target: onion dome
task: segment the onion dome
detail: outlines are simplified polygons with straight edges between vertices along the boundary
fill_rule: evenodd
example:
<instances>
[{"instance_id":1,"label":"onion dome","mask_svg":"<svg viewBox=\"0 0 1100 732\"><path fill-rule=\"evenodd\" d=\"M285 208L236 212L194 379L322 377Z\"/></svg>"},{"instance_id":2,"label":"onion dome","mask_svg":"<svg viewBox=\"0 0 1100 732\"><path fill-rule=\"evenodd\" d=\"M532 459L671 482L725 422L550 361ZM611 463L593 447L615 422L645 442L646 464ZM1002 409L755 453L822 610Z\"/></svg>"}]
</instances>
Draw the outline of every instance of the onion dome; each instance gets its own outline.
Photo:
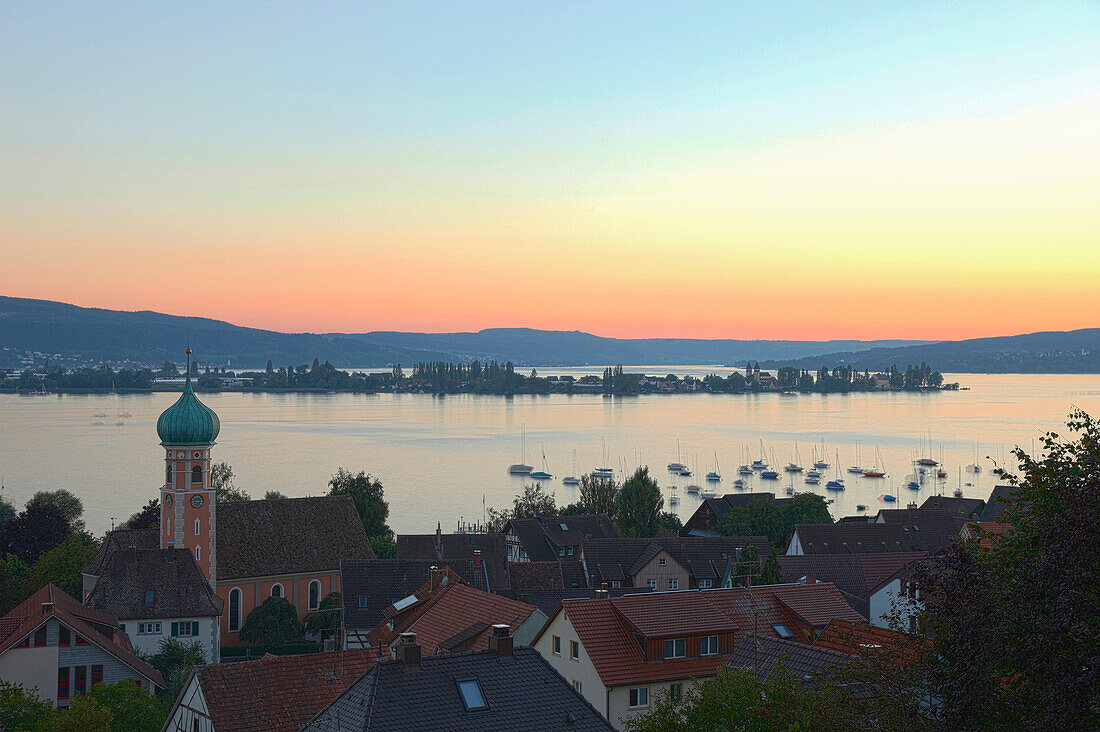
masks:
<instances>
[{"instance_id":1,"label":"onion dome","mask_svg":"<svg viewBox=\"0 0 1100 732\"><path fill-rule=\"evenodd\" d=\"M192 390L189 360L184 391L176 402L161 414L157 423L157 430L163 446L188 446L213 444L220 432L220 421L215 412L200 401Z\"/></svg>"}]
</instances>

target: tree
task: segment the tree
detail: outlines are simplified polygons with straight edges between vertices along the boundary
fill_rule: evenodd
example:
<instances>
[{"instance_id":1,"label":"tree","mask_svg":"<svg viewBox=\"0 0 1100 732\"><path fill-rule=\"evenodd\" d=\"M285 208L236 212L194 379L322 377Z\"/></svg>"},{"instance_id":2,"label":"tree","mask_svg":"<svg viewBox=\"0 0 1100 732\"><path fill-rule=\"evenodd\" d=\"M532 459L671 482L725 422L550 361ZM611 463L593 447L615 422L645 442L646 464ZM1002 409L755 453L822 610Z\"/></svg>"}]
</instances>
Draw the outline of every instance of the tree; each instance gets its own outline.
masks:
<instances>
[{"instance_id":1,"label":"tree","mask_svg":"<svg viewBox=\"0 0 1100 732\"><path fill-rule=\"evenodd\" d=\"M33 730L37 728L39 721L53 714L52 704L48 701L42 700L37 693L37 688L30 690L25 690L22 686L0 679L0 730Z\"/></svg>"},{"instance_id":2,"label":"tree","mask_svg":"<svg viewBox=\"0 0 1100 732\"><path fill-rule=\"evenodd\" d=\"M159 529L160 511L160 501L154 498L149 500L140 511L132 515L123 523L118 527L121 529L129 529L134 530L154 528Z\"/></svg>"},{"instance_id":3,"label":"tree","mask_svg":"<svg viewBox=\"0 0 1100 732\"><path fill-rule=\"evenodd\" d=\"M264 500L285 499L288 497L286 495L276 490L267 490L264 495Z\"/></svg>"},{"instance_id":4,"label":"tree","mask_svg":"<svg viewBox=\"0 0 1100 732\"><path fill-rule=\"evenodd\" d=\"M772 546L783 550L796 524L833 523L823 496L803 492L792 497L780 509L770 498L762 497L752 500L746 505L731 508L718 524L718 531L725 536L767 536Z\"/></svg>"},{"instance_id":5,"label":"tree","mask_svg":"<svg viewBox=\"0 0 1100 732\"><path fill-rule=\"evenodd\" d=\"M24 581L24 598L51 582L73 597L82 597L82 576L80 571L95 555L98 549L98 544L83 534L72 534L60 545L43 553L30 569Z\"/></svg>"},{"instance_id":6,"label":"tree","mask_svg":"<svg viewBox=\"0 0 1100 732\"><path fill-rule=\"evenodd\" d=\"M662 511L658 517L658 528L667 530L678 535L683 528L682 522L679 516L675 513Z\"/></svg>"},{"instance_id":7,"label":"tree","mask_svg":"<svg viewBox=\"0 0 1100 732\"><path fill-rule=\"evenodd\" d=\"M755 544L749 542L745 547L741 549L740 556L731 579L734 587L742 587L761 584L760 572L761 568L758 554Z\"/></svg>"},{"instance_id":8,"label":"tree","mask_svg":"<svg viewBox=\"0 0 1100 732\"><path fill-rule=\"evenodd\" d=\"M112 684L98 684L94 686L88 696L101 709L110 711L110 732L159 732L167 717L174 695L151 695L141 688L131 678ZM181 687L189 672L189 668L179 681Z\"/></svg>"},{"instance_id":9,"label":"tree","mask_svg":"<svg viewBox=\"0 0 1100 732\"><path fill-rule=\"evenodd\" d=\"M602 478L593 473L580 476L579 502L585 512L595 514L606 514L614 521L618 516L620 489L619 485L611 478Z\"/></svg>"},{"instance_id":10,"label":"tree","mask_svg":"<svg viewBox=\"0 0 1100 732\"><path fill-rule=\"evenodd\" d=\"M514 518L527 518L557 514L557 508L554 493L546 493L540 484L535 483L525 485L523 493L515 496L512 509L502 509L488 508L487 513L486 527L489 532L501 532L510 520Z\"/></svg>"},{"instance_id":11,"label":"tree","mask_svg":"<svg viewBox=\"0 0 1100 732\"><path fill-rule=\"evenodd\" d=\"M28 500L26 506L50 504L56 506L61 512L64 517L68 520L73 531L85 532L85 525L82 519L83 511L83 504L81 499L65 489L57 489L52 491L38 491Z\"/></svg>"},{"instance_id":12,"label":"tree","mask_svg":"<svg viewBox=\"0 0 1100 732\"><path fill-rule=\"evenodd\" d=\"M397 547L395 539L392 534L381 534L368 538L376 558L383 559L397 559Z\"/></svg>"},{"instance_id":13,"label":"tree","mask_svg":"<svg viewBox=\"0 0 1100 732\"><path fill-rule=\"evenodd\" d=\"M210 484L215 490L215 502L223 502L246 501L251 500L247 492L235 485L232 467L226 461L218 461L211 466L210 477Z\"/></svg>"},{"instance_id":14,"label":"tree","mask_svg":"<svg viewBox=\"0 0 1100 732\"><path fill-rule=\"evenodd\" d=\"M354 503L368 538L383 535L389 536L393 533L386 523L389 512L388 502L384 501L384 489L380 481L362 470L356 475L342 467L329 479L330 495L349 495Z\"/></svg>"},{"instance_id":15,"label":"tree","mask_svg":"<svg viewBox=\"0 0 1100 732\"><path fill-rule=\"evenodd\" d=\"M319 634L323 637L333 634L340 626L342 609L342 603L341 594L336 591L325 596L321 601L317 610L306 617L306 628L309 632Z\"/></svg>"},{"instance_id":16,"label":"tree","mask_svg":"<svg viewBox=\"0 0 1100 732\"><path fill-rule=\"evenodd\" d=\"M1012 505L1001 518L1006 531L955 544L924 566L915 576L925 607L922 622L934 636L936 659L932 673L932 689L942 700L944 724L948 727L1020 728L1037 725L1051 729L1100 728L1100 663L1100 558L1097 528L1100 524L1100 424L1083 411L1073 411L1067 420L1068 438L1049 431L1042 440L1043 452L1034 458L1017 447L1018 475L999 467L995 472L1015 489Z\"/></svg>"},{"instance_id":17,"label":"tree","mask_svg":"<svg viewBox=\"0 0 1100 732\"><path fill-rule=\"evenodd\" d=\"M773 547L770 551L761 571L760 584L765 585L782 584L783 580L781 568L778 561L778 551Z\"/></svg>"},{"instance_id":18,"label":"tree","mask_svg":"<svg viewBox=\"0 0 1100 732\"><path fill-rule=\"evenodd\" d=\"M192 669L197 666L206 665L206 656L202 643L196 640L185 641L178 638L165 638L161 642L157 653L145 659L164 676L167 684L166 697L172 699L177 697Z\"/></svg>"},{"instance_id":19,"label":"tree","mask_svg":"<svg viewBox=\"0 0 1100 732\"><path fill-rule=\"evenodd\" d=\"M112 732L112 714L111 710L100 705L94 697L85 695L75 697L69 707L55 710L49 715L39 720L37 729L41 732Z\"/></svg>"},{"instance_id":20,"label":"tree","mask_svg":"<svg viewBox=\"0 0 1100 732\"><path fill-rule=\"evenodd\" d=\"M3 496L0 496L0 530L13 518L16 516L16 511L10 500Z\"/></svg>"},{"instance_id":21,"label":"tree","mask_svg":"<svg viewBox=\"0 0 1100 732\"><path fill-rule=\"evenodd\" d=\"M304 632L294 607L286 599L279 597L270 597L249 613L240 632L240 639L245 642L263 645L280 645L300 638Z\"/></svg>"},{"instance_id":22,"label":"tree","mask_svg":"<svg viewBox=\"0 0 1100 732\"><path fill-rule=\"evenodd\" d=\"M8 522L0 532L0 554L12 553L27 563L33 563L43 553L59 545L73 533L71 524L58 506L51 503L39 503L29 504L13 519Z\"/></svg>"},{"instance_id":23,"label":"tree","mask_svg":"<svg viewBox=\"0 0 1100 732\"><path fill-rule=\"evenodd\" d=\"M825 732L846 729L840 722L838 695L833 688L805 684L782 663L777 663L773 672L764 679L750 670L735 671L726 666L719 666L715 676L692 685L678 701L666 693L654 700L650 711L633 717L629 720L629 728L638 732L673 732L689 729L699 732L725 732L729 730L752 732L776 732L792 730L820 730Z\"/></svg>"},{"instance_id":24,"label":"tree","mask_svg":"<svg viewBox=\"0 0 1100 732\"><path fill-rule=\"evenodd\" d=\"M649 475L648 467L639 467L632 476L624 482L620 495L619 527L621 535L629 537L650 537L655 536L660 525L659 517L664 505L664 500L657 482Z\"/></svg>"}]
</instances>

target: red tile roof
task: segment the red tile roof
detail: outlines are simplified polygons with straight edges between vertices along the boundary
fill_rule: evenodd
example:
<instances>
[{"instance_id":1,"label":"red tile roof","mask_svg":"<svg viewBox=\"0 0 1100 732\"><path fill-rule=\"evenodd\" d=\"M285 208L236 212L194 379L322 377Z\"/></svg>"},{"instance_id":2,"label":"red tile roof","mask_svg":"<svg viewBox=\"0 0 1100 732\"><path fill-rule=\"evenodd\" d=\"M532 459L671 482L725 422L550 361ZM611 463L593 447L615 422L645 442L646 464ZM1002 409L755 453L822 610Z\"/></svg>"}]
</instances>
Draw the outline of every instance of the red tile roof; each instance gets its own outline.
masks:
<instances>
[{"instance_id":1,"label":"red tile roof","mask_svg":"<svg viewBox=\"0 0 1100 732\"><path fill-rule=\"evenodd\" d=\"M647 662L637 634L649 639L717 632L758 633L779 637L770 626L781 623L798 632L799 621L815 627L825 627L832 618L862 620L831 582L811 585L786 585L641 594L610 599L564 600L558 612L564 612L578 635L585 652L592 661L604 684L609 686L711 675L727 658L721 655L657 662Z\"/></svg>"},{"instance_id":2,"label":"red tile roof","mask_svg":"<svg viewBox=\"0 0 1100 732\"><path fill-rule=\"evenodd\" d=\"M52 617L133 669L161 688L165 687L164 679L158 671L135 655L126 634L118 628L118 620L115 616L85 607L51 583L40 589L0 620L0 653L4 652L30 634L46 620ZM53 603L48 611L43 608L43 603Z\"/></svg>"},{"instance_id":3,"label":"red tile roof","mask_svg":"<svg viewBox=\"0 0 1100 732\"><path fill-rule=\"evenodd\" d=\"M258 660L198 667L194 673L198 680L215 730L219 732L296 732L320 710L366 672L374 663L376 654L368 649L281 657L268 655Z\"/></svg>"},{"instance_id":4,"label":"red tile roof","mask_svg":"<svg viewBox=\"0 0 1100 732\"><path fill-rule=\"evenodd\" d=\"M865 621L857 622L840 619L836 619L829 623L813 645L817 647L851 655L873 648L891 647L896 645L902 634L891 629L874 626Z\"/></svg>"}]
</instances>

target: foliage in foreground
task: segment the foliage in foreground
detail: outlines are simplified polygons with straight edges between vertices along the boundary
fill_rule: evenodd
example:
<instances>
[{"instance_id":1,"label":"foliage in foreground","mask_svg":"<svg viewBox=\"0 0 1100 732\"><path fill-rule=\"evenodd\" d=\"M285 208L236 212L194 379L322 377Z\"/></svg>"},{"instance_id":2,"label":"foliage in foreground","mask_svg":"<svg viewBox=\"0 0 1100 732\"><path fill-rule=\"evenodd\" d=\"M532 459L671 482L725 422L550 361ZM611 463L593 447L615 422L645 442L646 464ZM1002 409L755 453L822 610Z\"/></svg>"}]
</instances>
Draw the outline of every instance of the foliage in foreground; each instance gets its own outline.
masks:
<instances>
[{"instance_id":1,"label":"foliage in foreground","mask_svg":"<svg viewBox=\"0 0 1100 732\"><path fill-rule=\"evenodd\" d=\"M25 690L20 686L0 680L0 729L27 732L158 732L166 719L171 703L167 697L152 695L140 688L131 679L112 684L96 684L88 694L74 698L69 709L53 709L50 703L41 699L36 690Z\"/></svg>"},{"instance_id":2,"label":"foliage in foreground","mask_svg":"<svg viewBox=\"0 0 1100 732\"><path fill-rule=\"evenodd\" d=\"M240 638L243 642L265 645L279 645L300 638L305 631L298 619L297 612L293 605L282 597L270 597L249 613L240 632Z\"/></svg>"}]
</instances>

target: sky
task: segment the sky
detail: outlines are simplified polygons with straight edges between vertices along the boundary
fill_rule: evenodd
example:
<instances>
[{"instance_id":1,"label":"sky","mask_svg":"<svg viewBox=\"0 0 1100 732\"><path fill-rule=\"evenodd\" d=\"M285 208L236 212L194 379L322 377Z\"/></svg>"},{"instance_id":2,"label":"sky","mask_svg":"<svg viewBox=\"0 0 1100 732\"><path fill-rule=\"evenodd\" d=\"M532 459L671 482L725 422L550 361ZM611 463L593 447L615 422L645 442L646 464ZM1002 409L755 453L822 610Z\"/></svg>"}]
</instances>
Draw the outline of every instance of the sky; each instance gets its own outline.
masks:
<instances>
[{"instance_id":1,"label":"sky","mask_svg":"<svg viewBox=\"0 0 1100 732\"><path fill-rule=\"evenodd\" d=\"M0 294L108 308L206 316L285 332L458 331L511 326L587 331L607 336L800 339L959 338L1100 326L1100 2L690 2L20 3L0 0Z\"/></svg>"}]
</instances>

